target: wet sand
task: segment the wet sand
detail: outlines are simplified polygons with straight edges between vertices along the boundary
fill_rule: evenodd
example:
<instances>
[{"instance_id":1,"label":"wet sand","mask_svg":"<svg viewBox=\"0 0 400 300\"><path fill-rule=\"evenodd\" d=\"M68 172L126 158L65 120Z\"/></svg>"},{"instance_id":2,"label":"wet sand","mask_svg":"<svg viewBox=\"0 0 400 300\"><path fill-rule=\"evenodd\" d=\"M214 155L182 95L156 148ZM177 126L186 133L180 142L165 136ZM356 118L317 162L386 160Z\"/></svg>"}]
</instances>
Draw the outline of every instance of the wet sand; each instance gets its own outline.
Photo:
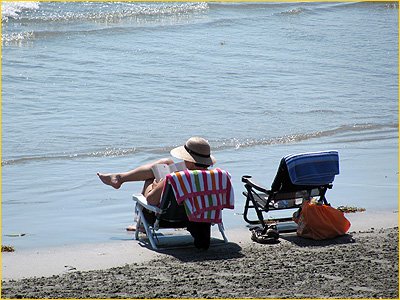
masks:
<instances>
[{"instance_id":1,"label":"wet sand","mask_svg":"<svg viewBox=\"0 0 400 300\"><path fill-rule=\"evenodd\" d=\"M282 234L278 244L259 244L250 241L249 234L243 238L244 231L239 236L231 234L230 243L226 244L214 241L212 247L207 251L200 251L190 247L178 249L161 250L156 252L143 247L141 251L152 253L156 256L148 256L146 260L112 268L92 271L70 270L61 275L46 277L35 277L17 280L7 280L2 282L2 298L246 298L323 298L327 297L342 298L398 298L398 227L381 229L377 228L350 232L346 236L324 241L315 241L301 238L293 234Z\"/></svg>"}]
</instances>

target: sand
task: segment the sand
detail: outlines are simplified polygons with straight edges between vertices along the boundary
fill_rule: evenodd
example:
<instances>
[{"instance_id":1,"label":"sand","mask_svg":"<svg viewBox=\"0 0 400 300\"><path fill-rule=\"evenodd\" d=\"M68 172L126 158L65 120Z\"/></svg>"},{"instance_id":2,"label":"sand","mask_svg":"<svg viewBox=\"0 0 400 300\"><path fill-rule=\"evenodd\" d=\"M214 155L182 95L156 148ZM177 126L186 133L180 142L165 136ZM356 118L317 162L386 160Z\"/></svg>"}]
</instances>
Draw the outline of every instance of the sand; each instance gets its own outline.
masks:
<instances>
[{"instance_id":1,"label":"sand","mask_svg":"<svg viewBox=\"0 0 400 300\"><path fill-rule=\"evenodd\" d=\"M131 241L125 250L119 248L112 256L111 245L108 253L99 254L106 248L94 248L91 257L89 247L86 253L81 251L79 256L82 261L90 260L86 266L77 258L70 268L51 272L60 274L46 277L32 277L34 272L28 278L14 280L11 275L2 282L2 298L178 298L314 298L399 298L398 271L398 227L380 228L365 220L372 218L366 214L349 216L354 225L348 235L325 241L315 241L301 238L293 234L282 234L278 244L259 244L251 241L249 232L244 229L227 232L231 242L224 244L214 238L211 248L207 251L199 251L192 247L154 251L138 245L136 241ZM91 259L102 255L105 262L97 266L100 270L84 271L95 267L100 262ZM397 218L397 213L392 213L384 225L392 224ZM59 255L59 265L67 266L68 254L64 259ZM113 263L106 257L116 259ZM108 268L112 264L120 266Z\"/></svg>"}]
</instances>

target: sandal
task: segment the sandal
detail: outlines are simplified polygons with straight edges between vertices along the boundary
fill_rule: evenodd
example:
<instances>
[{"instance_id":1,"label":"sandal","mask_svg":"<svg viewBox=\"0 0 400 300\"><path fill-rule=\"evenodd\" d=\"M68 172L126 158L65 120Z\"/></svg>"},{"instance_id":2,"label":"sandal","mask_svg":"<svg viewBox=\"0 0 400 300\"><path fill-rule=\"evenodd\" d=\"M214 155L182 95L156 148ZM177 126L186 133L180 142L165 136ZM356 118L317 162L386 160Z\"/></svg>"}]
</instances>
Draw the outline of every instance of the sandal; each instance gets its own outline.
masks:
<instances>
[{"instance_id":1,"label":"sandal","mask_svg":"<svg viewBox=\"0 0 400 300\"><path fill-rule=\"evenodd\" d=\"M265 244L272 244L279 243L279 234L276 230L271 228L267 230L265 234L263 234L263 229L261 228L255 228L251 230L252 234L251 235L251 240L258 243Z\"/></svg>"}]
</instances>

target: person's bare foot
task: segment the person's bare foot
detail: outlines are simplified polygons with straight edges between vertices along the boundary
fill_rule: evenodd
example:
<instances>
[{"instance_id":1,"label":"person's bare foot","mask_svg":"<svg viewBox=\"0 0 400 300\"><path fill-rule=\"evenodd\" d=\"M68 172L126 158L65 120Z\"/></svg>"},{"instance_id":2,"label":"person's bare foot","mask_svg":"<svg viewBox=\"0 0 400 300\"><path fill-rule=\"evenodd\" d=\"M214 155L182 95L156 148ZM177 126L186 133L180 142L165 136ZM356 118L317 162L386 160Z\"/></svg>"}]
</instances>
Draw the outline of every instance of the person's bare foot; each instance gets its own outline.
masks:
<instances>
[{"instance_id":1,"label":"person's bare foot","mask_svg":"<svg viewBox=\"0 0 400 300\"><path fill-rule=\"evenodd\" d=\"M128 231L136 231L137 229L137 225L135 224L133 224L126 227L127 232ZM139 228L139 232L142 233L146 233L146 232L143 226L140 226Z\"/></svg>"},{"instance_id":2,"label":"person's bare foot","mask_svg":"<svg viewBox=\"0 0 400 300\"><path fill-rule=\"evenodd\" d=\"M104 184L109 185L116 189L119 189L122 184L121 178L120 175L114 174L105 174L97 173L97 174L100 179Z\"/></svg>"}]
</instances>

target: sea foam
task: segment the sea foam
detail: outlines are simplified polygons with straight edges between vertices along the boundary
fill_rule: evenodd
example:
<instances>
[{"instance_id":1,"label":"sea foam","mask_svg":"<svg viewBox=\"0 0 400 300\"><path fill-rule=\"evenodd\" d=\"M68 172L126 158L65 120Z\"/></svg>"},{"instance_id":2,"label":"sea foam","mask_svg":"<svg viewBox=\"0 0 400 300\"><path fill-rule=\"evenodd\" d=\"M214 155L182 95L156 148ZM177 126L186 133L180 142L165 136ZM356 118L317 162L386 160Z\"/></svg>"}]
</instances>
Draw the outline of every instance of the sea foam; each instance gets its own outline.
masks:
<instances>
[{"instance_id":1,"label":"sea foam","mask_svg":"<svg viewBox=\"0 0 400 300\"><path fill-rule=\"evenodd\" d=\"M23 10L35 10L39 8L39 2L3 2L1 7L2 11L2 19L3 21L7 21L10 17L13 18L18 18L20 14Z\"/></svg>"}]
</instances>

